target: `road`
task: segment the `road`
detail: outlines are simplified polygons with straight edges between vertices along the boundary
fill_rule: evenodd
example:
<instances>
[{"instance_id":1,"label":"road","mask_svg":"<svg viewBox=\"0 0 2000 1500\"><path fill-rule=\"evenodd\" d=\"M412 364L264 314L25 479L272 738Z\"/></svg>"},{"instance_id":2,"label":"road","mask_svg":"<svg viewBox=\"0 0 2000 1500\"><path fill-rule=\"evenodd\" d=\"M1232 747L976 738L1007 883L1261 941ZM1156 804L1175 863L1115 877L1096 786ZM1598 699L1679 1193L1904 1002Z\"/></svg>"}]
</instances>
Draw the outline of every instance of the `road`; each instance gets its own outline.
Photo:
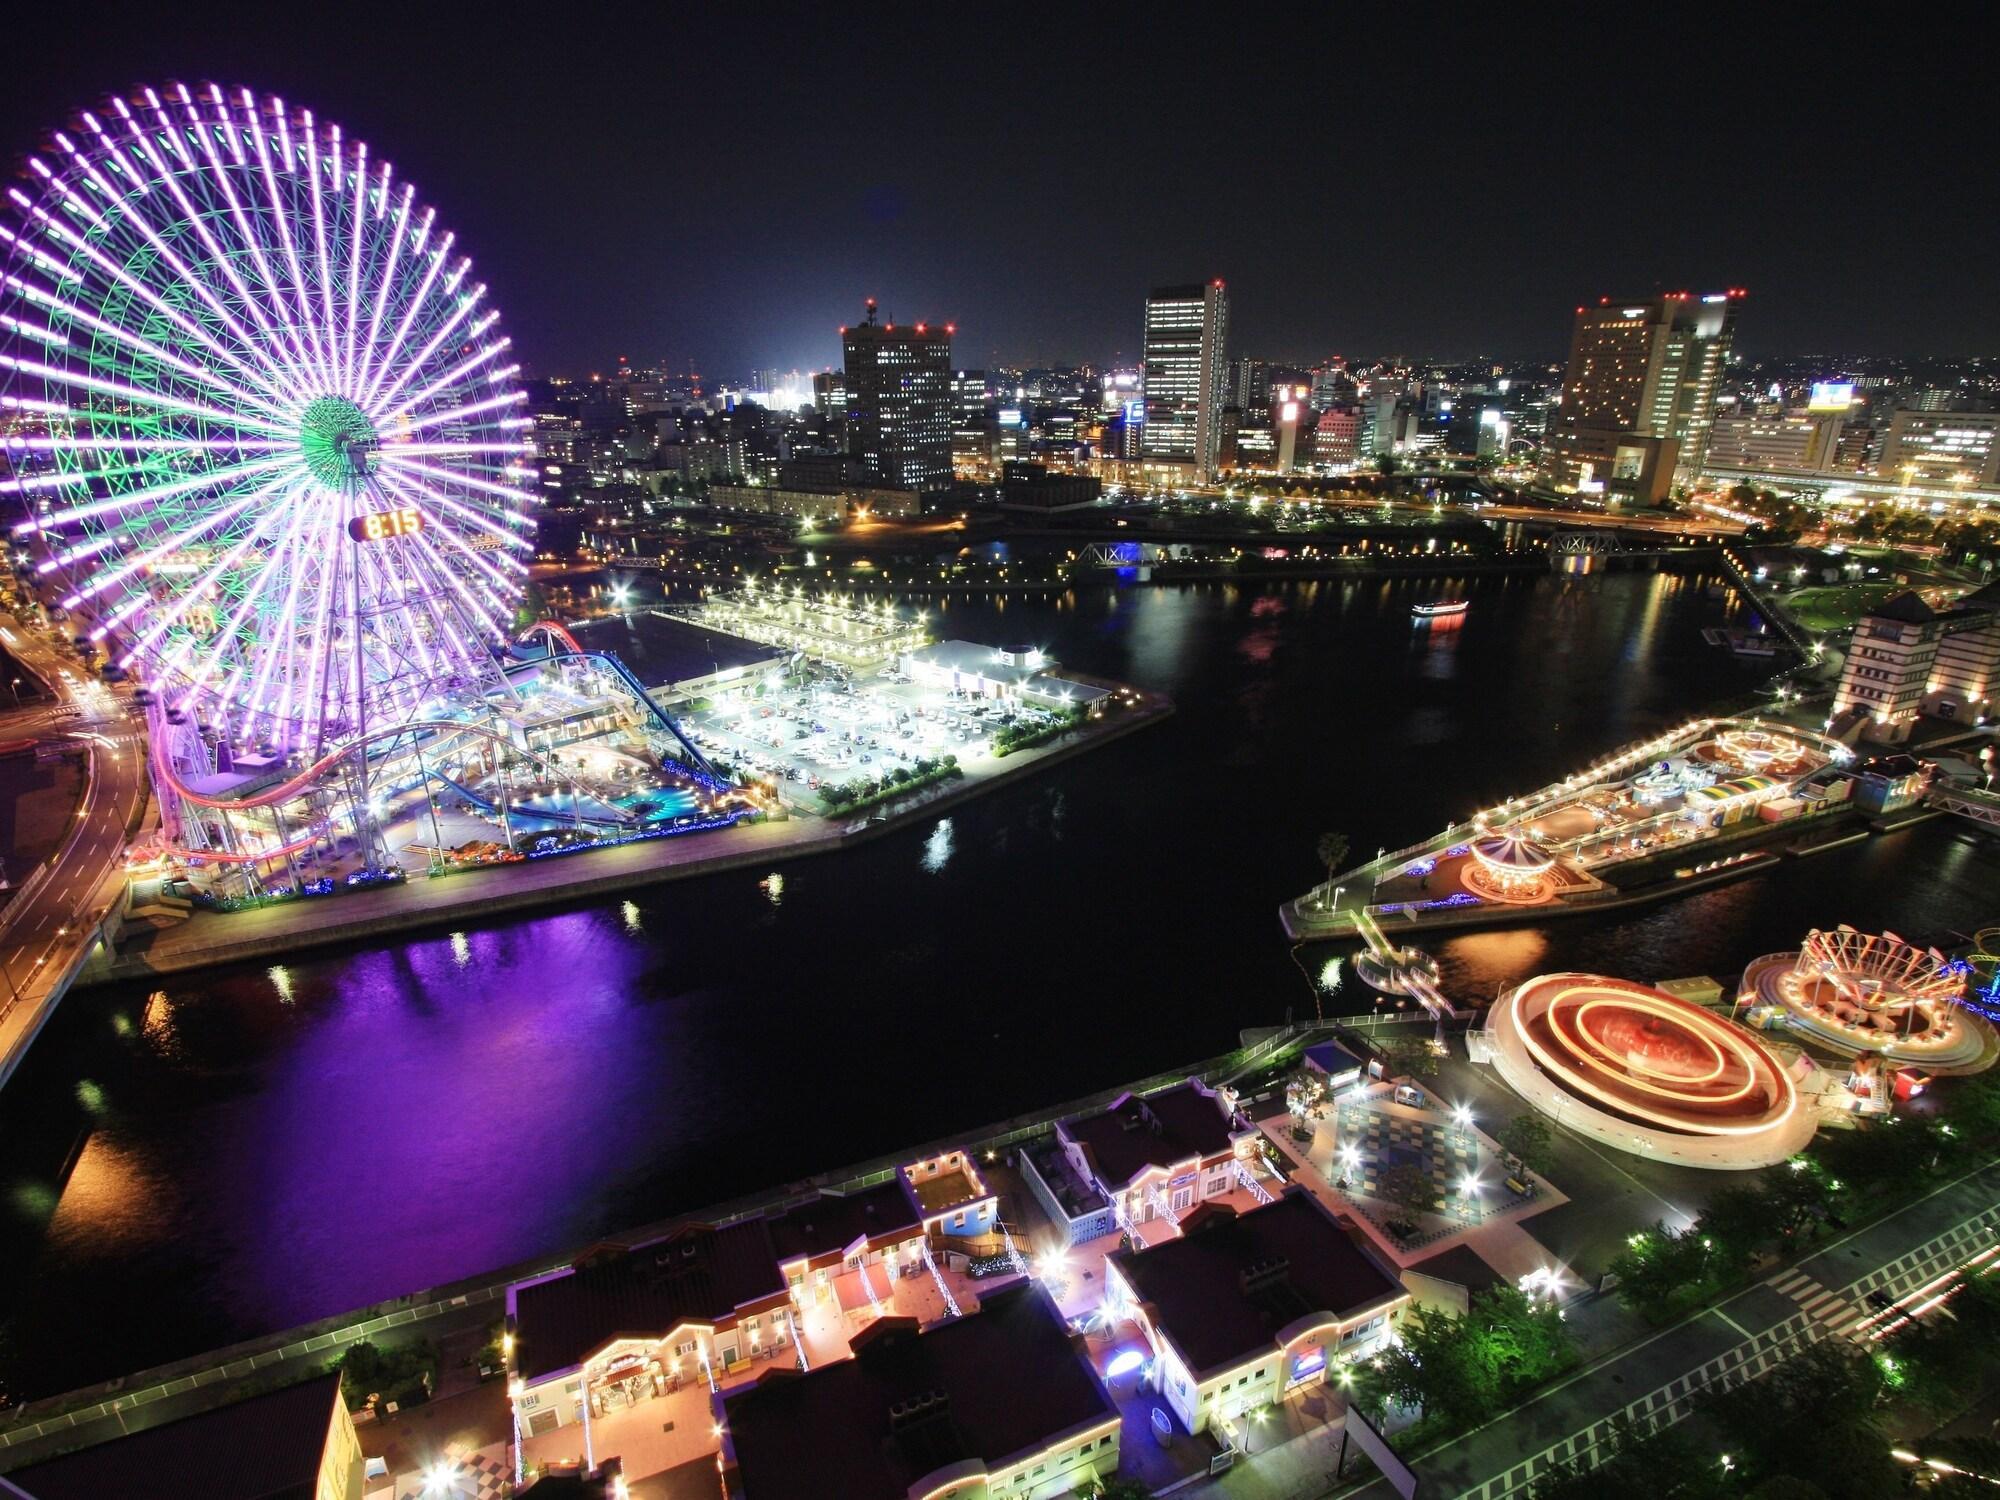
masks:
<instances>
[{"instance_id":1,"label":"road","mask_svg":"<svg viewBox=\"0 0 2000 1500\"><path fill-rule=\"evenodd\" d=\"M77 962L94 941L96 926L117 894L125 849L147 798L143 737L128 716L123 702L93 679L48 636L0 615L0 638L17 661L49 685L56 702L32 704L0 714L0 739L71 737L82 741L90 764L86 790L62 848L42 872L12 871L22 890L0 913L0 1085L5 1083L61 998Z\"/></svg>"},{"instance_id":2,"label":"road","mask_svg":"<svg viewBox=\"0 0 2000 1500\"><path fill-rule=\"evenodd\" d=\"M1866 1297L1877 1290L1917 1307L1936 1278L1994 1244L2000 1224L2000 1162L1975 1170L1686 1319L1605 1354L1482 1427L1414 1460L1427 1495L1499 1500L1523 1494L1556 1462L1594 1460L1600 1445L1610 1440L1612 1418L1623 1412L1644 1430L1675 1424L1690 1414L1702 1392L1718 1383L1754 1379L1808 1346L1830 1336L1865 1341L1868 1325L1881 1320L1869 1312ZM1395 1491L1380 1477L1344 1493L1358 1500L1389 1500Z\"/></svg>"}]
</instances>

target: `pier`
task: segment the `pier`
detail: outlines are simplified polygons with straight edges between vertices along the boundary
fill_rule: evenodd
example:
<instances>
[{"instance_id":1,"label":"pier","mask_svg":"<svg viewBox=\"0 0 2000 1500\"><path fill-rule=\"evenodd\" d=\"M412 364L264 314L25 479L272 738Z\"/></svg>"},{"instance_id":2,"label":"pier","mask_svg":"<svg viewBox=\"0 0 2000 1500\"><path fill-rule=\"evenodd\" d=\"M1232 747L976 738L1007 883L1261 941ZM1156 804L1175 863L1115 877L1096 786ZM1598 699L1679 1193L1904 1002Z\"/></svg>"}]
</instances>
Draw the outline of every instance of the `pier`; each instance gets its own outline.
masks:
<instances>
[{"instance_id":1,"label":"pier","mask_svg":"<svg viewBox=\"0 0 2000 1500\"><path fill-rule=\"evenodd\" d=\"M1633 905L1732 879L1767 867L1784 853L1805 854L1828 846L1820 819L1851 815L1829 776L1853 759L1848 747L1815 731L1748 718L1705 717L1603 757L1581 772L1480 812L1417 844L1381 854L1283 904L1278 917L1293 941L1359 939L1376 965L1391 966L1407 937L1431 929L1520 922ZM1422 988L1399 989L1433 1008ZM1807 839L1790 838L1794 825L1813 827ZM1450 1002L1427 987L1448 1015Z\"/></svg>"}]
</instances>

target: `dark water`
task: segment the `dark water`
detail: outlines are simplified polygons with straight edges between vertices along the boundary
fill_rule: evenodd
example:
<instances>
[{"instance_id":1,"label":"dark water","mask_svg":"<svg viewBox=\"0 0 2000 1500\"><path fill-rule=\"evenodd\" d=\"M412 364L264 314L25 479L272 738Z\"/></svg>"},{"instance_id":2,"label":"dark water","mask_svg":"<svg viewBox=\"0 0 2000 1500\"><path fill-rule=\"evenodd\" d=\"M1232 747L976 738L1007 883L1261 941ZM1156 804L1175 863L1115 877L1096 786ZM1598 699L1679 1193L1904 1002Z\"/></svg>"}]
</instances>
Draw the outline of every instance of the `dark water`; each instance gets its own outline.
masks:
<instances>
[{"instance_id":1,"label":"dark water","mask_svg":"<svg viewBox=\"0 0 2000 1500\"><path fill-rule=\"evenodd\" d=\"M1238 1030L1313 1004L1274 919L1277 903L1312 881L1317 833L1345 829L1357 852L1397 844L1754 685L1756 673L1701 643L1699 628L1731 618L1738 602L1694 576L1480 578L1460 628L1413 627L1407 608L1442 586L1407 582L1104 590L1061 599L953 601L938 607L943 635L1045 646L1066 664L1172 693L1182 711L1166 724L843 858L784 866L781 889L753 872L648 889L586 907L292 963L74 995L0 1101L0 1377L25 1395L57 1390L588 1240L596 1235L1043 1105L1232 1046ZM2000 890L1993 847L1936 827L1856 847L1635 916L1456 939L1439 947L1454 986L1477 992L1543 965L1586 964L1645 977L1734 970L1816 922L1844 919L1928 932L1986 917L1978 894Z\"/></svg>"}]
</instances>

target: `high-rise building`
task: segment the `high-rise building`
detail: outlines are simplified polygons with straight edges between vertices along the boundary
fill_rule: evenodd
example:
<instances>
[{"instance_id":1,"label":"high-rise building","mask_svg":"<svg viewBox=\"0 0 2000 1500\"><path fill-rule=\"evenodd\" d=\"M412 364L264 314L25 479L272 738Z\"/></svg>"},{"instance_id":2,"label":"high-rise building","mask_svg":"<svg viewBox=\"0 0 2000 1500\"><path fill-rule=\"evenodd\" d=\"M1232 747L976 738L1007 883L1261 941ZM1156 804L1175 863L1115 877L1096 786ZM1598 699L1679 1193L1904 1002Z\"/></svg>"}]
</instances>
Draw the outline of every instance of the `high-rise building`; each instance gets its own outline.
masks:
<instances>
[{"instance_id":1,"label":"high-rise building","mask_svg":"<svg viewBox=\"0 0 2000 1500\"><path fill-rule=\"evenodd\" d=\"M1858 622L1835 694L1832 723L1837 733L1842 728L1841 719L1851 714L1862 721L1861 733L1873 740L1895 743L1907 739L1931 683L1938 657L1941 628L1937 614L1914 592L1905 591L1884 602Z\"/></svg>"},{"instance_id":2,"label":"high-rise building","mask_svg":"<svg viewBox=\"0 0 2000 1500\"><path fill-rule=\"evenodd\" d=\"M1577 309L1560 404L1553 416L1544 455L1544 476L1561 489L1611 495L1650 504L1665 496L1676 475L1697 476L1706 458L1720 380L1730 353L1740 289L1699 297L1679 292L1632 303L1606 301Z\"/></svg>"},{"instance_id":3,"label":"high-rise building","mask_svg":"<svg viewBox=\"0 0 2000 1500\"><path fill-rule=\"evenodd\" d=\"M952 483L953 408L951 346L954 325L881 323L871 298L864 323L842 329L850 453L860 459L868 475L881 483L922 493L940 490Z\"/></svg>"},{"instance_id":4,"label":"high-rise building","mask_svg":"<svg viewBox=\"0 0 2000 1500\"><path fill-rule=\"evenodd\" d=\"M1920 484L1952 482L1983 487L2000 486L2000 413L1904 411L1894 412L1880 462L1882 476Z\"/></svg>"},{"instance_id":5,"label":"high-rise building","mask_svg":"<svg viewBox=\"0 0 2000 1500\"><path fill-rule=\"evenodd\" d=\"M1225 403L1246 411L1263 408L1269 404L1271 377L1270 365L1267 361L1245 358L1229 362Z\"/></svg>"},{"instance_id":6,"label":"high-rise building","mask_svg":"<svg viewBox=\"0 0 2000 1500\"><path fill-rule=\"evenodd\" d=\"M1219 414L1225 403L1227 300L1224 283L1219 278L1208 283L1155 289L1146 301L1143 362L1145 417L1140 452L1146 463L1175 466L1193 478L1207 478L1215 473L1221 440Z\"/></svg>"},{"instance_id":7,"label":"high-rise building","mask_svg":"<svg viewBox=\"0 0 2000 1500\"><path fill-rule=\"evenodd\" d=\"M1322 412L1317 420L1313 452L1315 463L1323 467L1350 468L1358 461L1361 423L1360 413L1353 406L1341 406Z\"/></svg>"},{"instance_id":8,"label":"high-rise building","mask_svg":"<svg viewBox=\"0 0 2000 1500\"><path fill-rule=\"evenodd\" d=\"M846 383L844 373L831 371L816 372L812 377L812 388L815 405L821 413L844 417L846 401Z\"/></svg>"},{"instance_id":9,"label":"high-rise building","mask_svg":"<svg viewBox=\"0 0 2000 1500\"><path fill-rule=\"evenodd\" d=\"M1937 656L1927 687L1924 712L1937 717L1972 722L1992 709L1995 699L2000 697L2000 583L1992 583L1960 600L1942 614Z\"/></svg>"},{"instance_id":10,"label":"high-rise building","mask_svg":"<svg viewBox=\"0 0 2000 1500\"><path fill-rule=\"evenodd\" d=\"M987 399L986 373L982 370L962 370L955 373L953 380L953 398L958 415L962 418L978 418L984 416Z\"/></svg>"}]
</instances>

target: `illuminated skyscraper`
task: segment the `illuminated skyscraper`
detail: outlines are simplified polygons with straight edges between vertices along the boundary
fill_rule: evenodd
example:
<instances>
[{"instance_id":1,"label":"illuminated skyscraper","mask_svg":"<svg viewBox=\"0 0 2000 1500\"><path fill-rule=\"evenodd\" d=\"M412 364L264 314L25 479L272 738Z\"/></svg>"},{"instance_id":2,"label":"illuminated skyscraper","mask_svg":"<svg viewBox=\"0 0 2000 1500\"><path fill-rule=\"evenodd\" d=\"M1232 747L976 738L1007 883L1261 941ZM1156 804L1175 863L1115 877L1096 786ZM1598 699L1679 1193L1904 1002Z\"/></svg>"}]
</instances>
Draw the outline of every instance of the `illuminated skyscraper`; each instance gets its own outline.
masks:
<instances>
[{"instance_id":1,"label":"illuminated skyscraper","mask_svg":"<svg viewBox=\"0 0 2000 1500\"><path fill-rule=\"evenodd\" d=\"M1219 416L1225 400L1228 299L1221 279L1207 283L1155 289L1146 301L1143 362L1144 416L1141 456L1148 463L1175 465L1198 479L1212 476L1216 469L1221 437Z\"/></svg>"},{"instance_id":2,"label":"illuminated skyscraper","mask_svg":"<svg viewBox=\"0 0 2000 1500\"><path fill-rule=\"evenodd\" d=\"M1697 476L1706 458L1720 380L1730 354L1740 289L1700 297L1678 292L1631 304L1608 301L1577 309L1560 405L1554 415L1545 452L1545 474L1558 488L1605 494L1649 503L1663 497L1676 476Z\"/></svg>"},{"instance_id":3,"label":"illuminated skyscraper","mask_svg":"<svg viewBox=\"0 0 2000 1500\"><path fill-rule=\"evenodd\" d=\"M950 348L954 325L880 323L871 298L865 323L842 329L849 449L871 477L886 485L922 492L941 490L952 483L953 383Z\"/></svg>"}]
</instances>

